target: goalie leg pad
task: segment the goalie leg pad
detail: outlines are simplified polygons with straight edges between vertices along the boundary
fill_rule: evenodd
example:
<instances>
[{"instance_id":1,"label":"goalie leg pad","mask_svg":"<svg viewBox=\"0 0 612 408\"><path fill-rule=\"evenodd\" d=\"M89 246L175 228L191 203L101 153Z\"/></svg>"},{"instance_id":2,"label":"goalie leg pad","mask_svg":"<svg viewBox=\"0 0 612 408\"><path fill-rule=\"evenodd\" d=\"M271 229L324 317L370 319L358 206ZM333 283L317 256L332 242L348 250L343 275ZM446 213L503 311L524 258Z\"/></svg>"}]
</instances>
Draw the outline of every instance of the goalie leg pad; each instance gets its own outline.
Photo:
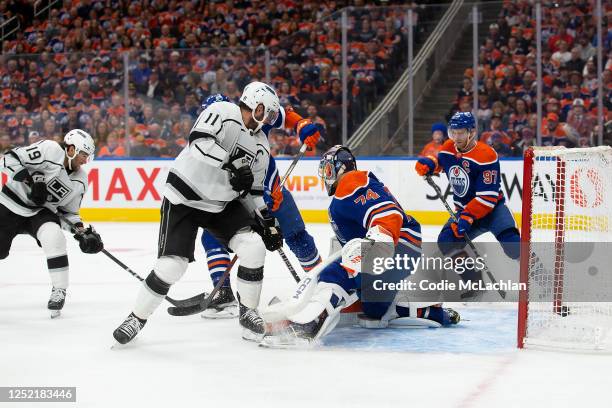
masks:
<instances>
[{"instance_id":1,"label":"goalie leg pad","mask_svg":"<svg viewBox=\"0 0 612 408\"><path fill-rule=\"evenodd\" d=\"M302 310L290 316L289 319L293 322L304 324L315 321L320 318L325 320L318 324L319 329L314 335L313 339L315 340L331 332L338 322L340 318L340 313L350 296L343 288L335 284L319 282L312 297Z\"/></svg>"},{"instance_id":2,"label":"goalie leg pad","mask_svg":"<svg viewBox=\"0 0 612 408\"><path fill-rule=\"evenodd\" d=\"M39 227L36 236L46 256L48 269L53 286L57 288L67 289L69 281L69 266L66 247L66 239L59 225L53 222L46 222Z\"/></svg>"},{"instance_id":3,"label":"goalie leg pad","mask_svg":"<svg viewBox=\"0 0 612 408\"><path fill-rule=\"evenodd\" d=\"M249 230L244 232L240 232L234 235L229 242L229 246L238 257L240 261L241 266L251 269L263 268L266 254L266 248L260 236L252 231Z\"/></svg>"}]
</instances>

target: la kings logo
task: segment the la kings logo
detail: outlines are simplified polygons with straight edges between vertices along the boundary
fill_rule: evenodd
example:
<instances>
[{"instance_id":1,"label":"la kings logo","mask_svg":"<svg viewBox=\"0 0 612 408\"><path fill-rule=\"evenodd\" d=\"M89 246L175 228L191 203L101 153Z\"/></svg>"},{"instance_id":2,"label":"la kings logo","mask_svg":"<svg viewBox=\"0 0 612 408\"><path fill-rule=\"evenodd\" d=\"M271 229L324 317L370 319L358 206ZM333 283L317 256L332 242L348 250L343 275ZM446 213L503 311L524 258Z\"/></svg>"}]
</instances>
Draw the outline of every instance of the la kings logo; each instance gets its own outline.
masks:
<instances>
[{"instance_id":1,"label":"la kings logo","mask_svg":"<svg viewBox=\"0 0 612 408\"><path fill-rule=\"evenodd\" d=\"M57 203L61 201L71 193L71 188L63 183L62 181L57 178L53 178L47 185L47 190L49 193L47 201L53 203Z\"/></svg>"},{"instance_id":2,"label":"la kings logo","mask_svg":"<svg viewBox=\"0 0 612 408\"><path fill-rule=\"evenodd\" d=\"M243 146L237 143L230 157L232 162L234 162L238 159L243 159L242 162L248 163L249 167L252 167L256 157L256 154L248 150Z\"/></svg>"}]
</instances>

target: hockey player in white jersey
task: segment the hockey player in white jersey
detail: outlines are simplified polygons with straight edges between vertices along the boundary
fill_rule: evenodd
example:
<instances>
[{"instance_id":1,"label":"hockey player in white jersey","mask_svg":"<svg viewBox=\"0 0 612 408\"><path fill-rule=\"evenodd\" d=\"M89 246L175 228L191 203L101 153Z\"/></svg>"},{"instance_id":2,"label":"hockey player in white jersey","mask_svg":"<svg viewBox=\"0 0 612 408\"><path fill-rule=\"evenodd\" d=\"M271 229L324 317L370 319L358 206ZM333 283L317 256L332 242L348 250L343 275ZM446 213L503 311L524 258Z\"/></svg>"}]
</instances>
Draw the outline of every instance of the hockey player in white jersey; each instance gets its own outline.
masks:
<instances>
[{"instance_id":1,"label":"hockey player in white jersey","mask_svg":"<svg viewBox=\"0 0 612 408\"><path fill-rule=\"evenodd\" d=\"M143 284L131 313L112 334L120 345L131 341L142 328L149 317L164 299L171 285L180 279L193 259L198 228L204 228L239 257L237 292L239 304L239 322L243 329L243 339L258 340L264 335L265 325L257 311L261 291L266 250L274 251L282 246L282 233L269 213L263 198L264 182L269 159L269 143L261 127L276 122L280 107L279 98L271 87L260 82L254 82L245 87L238 105L228 102L219 102L211 105L200 114L190 132L188 144L173 163L167 179L162 203L157 262Z\"/></svg>"},{"instance_id":2,"label":"hockey player in white jersey","mask_svg":"<svg viewBox=\"0 0 612 408\"><path fill-rule=\"evenodd\" d=\"M100 235L90 226L85 229L79 215L81 201L87 190L87 175L82 166L94 157L95 146L93 140L86 131L75 129L68 132L64 138L64 147L54 141L47 140L38 142L29 146L16 148L9 151L0 159L0 169L8 175L9 179L0 192L0 259L6 258L9 254L12 241L17 234L28 234L35 238L45 253L52 284L52 292L47 305L52 317L58 316L64 305L69 279L69 267L65 238L61 230L59 212L78 227L75 236L83 253L96 253L104 249Z\"/></svg>"}]
</instances>

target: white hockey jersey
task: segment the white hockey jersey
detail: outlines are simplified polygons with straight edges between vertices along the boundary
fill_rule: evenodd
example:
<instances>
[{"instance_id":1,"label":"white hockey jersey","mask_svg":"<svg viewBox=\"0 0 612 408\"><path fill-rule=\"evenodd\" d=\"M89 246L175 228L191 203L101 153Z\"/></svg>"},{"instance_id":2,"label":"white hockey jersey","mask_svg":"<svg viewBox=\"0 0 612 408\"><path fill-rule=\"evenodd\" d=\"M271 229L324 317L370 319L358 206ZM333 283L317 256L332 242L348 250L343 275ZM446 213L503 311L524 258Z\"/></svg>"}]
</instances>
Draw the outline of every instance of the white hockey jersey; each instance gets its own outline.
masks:
<instances>
[{"instance_id":1,"label":"white hockey jersey","mask_svg":"<svg viewBox=\"0 0 612 408\"><path fill-rule=\"evenodd\" d=\"M28 197L31 188L25 183L12 178L25 167L33 178L42 178L47 185L48 197L44 207L56 214L59 210L73 223L81 222L79 211L82 200L87 190L88 181L86 172L82 168L69 174L64 166L65 151L56 141L44 140L25 147L18 147L7 153L0 160L0 170L7 174L9 179L0 192L0 203L14 213L26 217L30 217L38 213L42 208L35 205Z\"/></svg>"},{"instance_id":2,"label":"white hockey jersey","mask_svg":"<svg viewBox=\"0 0 612 408\"><path fill-rule=\"evenodd\" d=\"M270 149L266 134L261 130L253 134L243 123L239 106L229 102L218 102L211 105L200 114L190 132L188 144L174 161L169 173L163 194L173 205L181 204L205 211L216 213L221 212L229 202L237 198L239 193L233 190L229 182L229 173L223 166L239 158L244 158L249 162L254 176L253 190L263 192L265 179L269 161ZM255 194L253 198L257 207L265 207L263 197Z\"/></svg>"}]
</instances>

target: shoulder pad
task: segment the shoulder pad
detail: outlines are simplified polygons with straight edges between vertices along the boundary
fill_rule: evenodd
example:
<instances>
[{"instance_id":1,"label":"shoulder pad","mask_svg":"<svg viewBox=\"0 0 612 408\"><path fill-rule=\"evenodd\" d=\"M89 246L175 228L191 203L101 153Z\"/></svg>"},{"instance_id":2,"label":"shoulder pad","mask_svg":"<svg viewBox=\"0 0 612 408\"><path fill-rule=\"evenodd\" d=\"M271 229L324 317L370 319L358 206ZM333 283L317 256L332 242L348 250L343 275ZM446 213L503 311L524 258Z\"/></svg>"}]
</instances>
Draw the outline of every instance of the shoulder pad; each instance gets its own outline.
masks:
<instances>
[{"instance_id":1,"label":"shoulder pad","mask_svg":"<svg viewBox=\"0 0 612 408\"><path fill-rule=\"evenodd\" d=\"M197 119L191 131L195 130L213 135L217 135L222 130L224 122L228 120L236 120L236 116L241 120L238 106L228 102L217 102L212 104L201 113Z\"/></svg>"},{"instance_id":2,"label":"shoulder pad","mask_svg":"<svg viewBox=\"0 0 612 408\"><path fill-rule=\"evenodd\" d=\"M366 187L369 183L369 172L356 170L348 173L343 177L338 184L335 194L334 193L335 198L342 199L352 196L355 192L361 188Z\"/></svg>"},{"instance_id":3,"label":"shoulder pad","mask_svg":"<svg viewBox=\"0 0 612 408\"><path fill-rule=\"evenodd\" d=\"M475 162L481 165L485 165L493 163L498 160L498 156L495 150L490 146L482 142L478 141L475 147L469 152L463 155L466 158L470 159Z\"/></svg>"},{"instance_id":4,"label":"shoulder pad","mask_svg":"<svg viewBox=\"0 0 612 408\"><path fill-rule=\"evenodd\" d=\"M39 147L43 156L40 160L36 160L37 162L43 160L49 161L64 166L64 159L66 154L63 148L57 142L50 140L45 140L40 143Z\"/></svg>"}]
</instances>

